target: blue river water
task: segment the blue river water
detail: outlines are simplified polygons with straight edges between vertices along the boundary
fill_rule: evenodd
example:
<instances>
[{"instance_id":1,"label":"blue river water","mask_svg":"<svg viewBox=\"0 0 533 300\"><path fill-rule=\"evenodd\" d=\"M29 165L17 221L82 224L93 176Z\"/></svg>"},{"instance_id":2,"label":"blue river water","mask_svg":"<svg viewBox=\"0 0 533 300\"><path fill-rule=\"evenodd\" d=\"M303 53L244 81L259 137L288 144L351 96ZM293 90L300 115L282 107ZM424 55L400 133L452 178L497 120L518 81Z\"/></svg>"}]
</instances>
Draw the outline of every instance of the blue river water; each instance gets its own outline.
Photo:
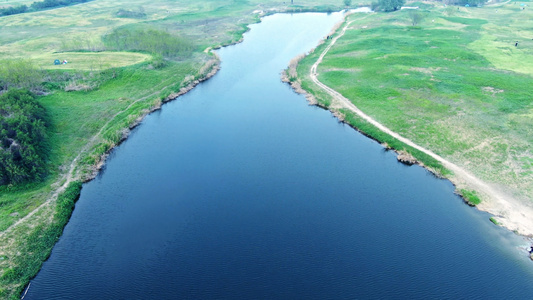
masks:
<instances>
[{"instance_id":1,"label":"blue river water","mask_svg":"<svg viewBox=\"0 0 533 300\"><path fill-rule=\"evenodd\" d=\"M422 168L398 163L394 153L386 151L378 144L338 121L327 111L307 105L306 100L280 81L280 72L294 56L312 49L342 17L340 13L328 14L280 14L265 18L262 23L253 25L241 44L219 49L223 67L216 76L146 118L127 140L113 151L103 172L84 187L71 219L50 257L30 286L25 299L408 299L531 299L533 295L533 266L523 250L526 243L523 239L489 222L489 216L464 204L449 181L438 179Z\"/></svg>"}]
</instances>

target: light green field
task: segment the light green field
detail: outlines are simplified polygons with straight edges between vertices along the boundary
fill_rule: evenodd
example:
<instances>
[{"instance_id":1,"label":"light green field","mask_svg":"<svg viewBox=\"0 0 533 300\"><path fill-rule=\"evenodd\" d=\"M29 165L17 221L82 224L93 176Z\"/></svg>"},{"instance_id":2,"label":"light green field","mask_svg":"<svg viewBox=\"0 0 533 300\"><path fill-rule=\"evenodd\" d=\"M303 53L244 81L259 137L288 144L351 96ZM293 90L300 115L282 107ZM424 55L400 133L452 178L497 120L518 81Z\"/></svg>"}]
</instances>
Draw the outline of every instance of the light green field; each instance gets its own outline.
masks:
<instances>
[{"instance_id":1,"label":"light green field","mask_svg":"<svg viewBox=\"0 0 533 300\"><path fill-rule=\"evenodd\" d=\"M32 56L35 65L43 69L56 70L100 70L123 67L149 61L152 57L151 55L139 53L125 52L112 52L107 51L103 52L65 52L50 54L45 54ZM68 64L54 65L55 58L61 61L66 60Z\"/></svg>"},{"instance_id":2,"label":"light green field","mask_svg":"<svg viewBox=\"0 0 533 300\"><path fill-rule=\"evenodd\" d=\"M527 202L533 200L533 97L533 10L520 10L518 5L512 2L498 7L452 9L451 13L439 4L421 4L429 7L424 13L427 18L417 27L411 27L408 10L386 14L352 15L349 20L354 22L328 53L318 68L319 80L341 93L366 113L393 130L464 168L499 189ZM312 64L320 52L319 48L315 53L302 61L298 69L305 88L314 91L327 107L331 102L313 86L307 75ZM343 111L348 121L379 140L391 142L374 128L347 111ZM434 164L425 157L417 157L429 165ZM519 46L515 48L515 41L519 41Z\"/></svg>"}]
</instances>

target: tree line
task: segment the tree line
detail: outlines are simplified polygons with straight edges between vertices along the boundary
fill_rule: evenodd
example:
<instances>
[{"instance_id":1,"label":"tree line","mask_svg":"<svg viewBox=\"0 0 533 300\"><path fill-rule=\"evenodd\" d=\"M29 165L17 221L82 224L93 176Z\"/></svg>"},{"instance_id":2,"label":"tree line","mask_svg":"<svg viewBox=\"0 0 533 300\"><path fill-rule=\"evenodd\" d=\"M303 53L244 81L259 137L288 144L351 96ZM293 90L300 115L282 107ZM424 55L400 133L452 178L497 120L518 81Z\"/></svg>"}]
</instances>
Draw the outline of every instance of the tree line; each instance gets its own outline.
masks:
<instances>
[{"instance_id":1,"label":"tree line","mask_svg":"<svg viewBox=\"0 0 533 300\"><path fill-rule=\"evenodd\" d=\"M102 38L107 50L126 51L143 51L163 56L164 57L182 57L190 55L192 53L193 47L192 43L189 41L180 37L173 35L165 31L156 29L150 29L146 30L142 29L133 29L119 28L108 34Z\"/></svg>"},{"instance_id":2,"label":"tree line","mask_svg":"<svg viewBox=\"0 0 533 300\"><path fill-rule=\"evenodd\" d=\"M38 1L34 2L29 6L25 5L14 6L0 9L0 16L5 16L24 13L27 12L31 12L49 9L52 8L88 2L93 0L46 0L42 1Z\"/></svg>"},{"instance_id":3,"label":"tree line","mask_svg":"<svg viewBox=\"0 0 533 300\"><path fill-rule=\"evenodd\" d=\"M36 101L34 94L26 90L13 89L0 96L0 186L4 185L15 184L41 179L45 174L46 169L44 165L47 151L46 136L47 117L45 109Z\"/></svg>"}]
</instances>

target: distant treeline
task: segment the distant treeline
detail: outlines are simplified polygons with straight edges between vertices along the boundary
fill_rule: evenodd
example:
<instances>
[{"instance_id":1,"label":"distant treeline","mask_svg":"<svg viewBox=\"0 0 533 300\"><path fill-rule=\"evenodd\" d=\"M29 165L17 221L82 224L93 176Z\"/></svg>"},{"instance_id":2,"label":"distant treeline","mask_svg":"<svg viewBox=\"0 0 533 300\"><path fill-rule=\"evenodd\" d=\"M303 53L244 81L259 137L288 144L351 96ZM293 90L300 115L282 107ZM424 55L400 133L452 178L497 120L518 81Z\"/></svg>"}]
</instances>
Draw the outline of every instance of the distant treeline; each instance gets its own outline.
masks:
<instances>
[{"instance_id":1,"label":"distant treeline","mask_svg":"<svg viewBox=\"0 0 533 300\"><path fill-rule=\"evenodd\" d=\"M32 12L37 11L44 10L57 7L65 6L92 1L93 0L45 0L43 1L37 1L32 3L29 7L26 5L22 5L4 8L0 8L0 16L4 16L24 13L27 12Z\"/></svg>"},{"instance_id":2,"label":"distant treeline","mask_svg":"<svg viewBox=\"0 0 533 300\"><path fill-rule=\"evenodd\" d=\"M144 29L116 29L111 33L104 36L103 39L106 49L120 51L143 51L167 57L182 57L190 55L193 49L193 46L190 41L171 34L165 31L154 29L142 30Z\"/></svg>"},{"instance_id":3,"label":"distant treeline","mask_svg":"<svg viewBox=\"0 0 533 300\"><path fill-rule=\"evenodd\" d=\"M44 164L46 153L46 111L39 103L35 101L35 96L31 92L23 90L13 89L0 96L0 186L4 185L21 183L40 179L44 175Z\"/></svg>"}]
</instances>

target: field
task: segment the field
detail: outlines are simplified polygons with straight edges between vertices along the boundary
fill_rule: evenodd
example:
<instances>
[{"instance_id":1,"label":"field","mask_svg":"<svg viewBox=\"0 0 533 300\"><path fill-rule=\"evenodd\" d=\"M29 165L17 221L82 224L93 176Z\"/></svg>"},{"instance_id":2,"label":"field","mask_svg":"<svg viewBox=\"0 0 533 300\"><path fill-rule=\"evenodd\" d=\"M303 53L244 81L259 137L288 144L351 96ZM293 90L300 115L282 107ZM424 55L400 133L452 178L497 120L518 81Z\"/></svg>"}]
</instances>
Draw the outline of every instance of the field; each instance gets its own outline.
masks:
<instances>
[{"instance_id":1,"label":"field","mask_svg":"<svg viewBox=\"0 0 533 300\"><path fill-rule=\"evenodd\" d=\"M101 52L69 52L51 53L36 55L32 57L34 64L40 68L51 70L103 70L111 68L118 68L137 64L149 61L152 57L150 55L141 53L123 52L114 52L105 51ZM62 62L65 60L69 63L65 64L55 65L54 62L57 58Z\"/></svg>"},{"instance_id":2,"label":"field","mask_svg":"<svg viewBox=\"0 0 533 300\"><path fill-rule=\"evenodd\" d=\"M50 153L47 159L48 175L43 181L14 186L0 186L0 299L17 299L25 285L36 273L57 239L72 209L71 205L79 188L77 182L91 179L106 153L128 135L129 129L153 109L157 109L167 97L206 75L216 64L216 56L204 50L238 42L247 29L246 25L260 21L259 15L289 10L341 10L341 0L325 0L297 1L293 7L282 1L262 1L214 0L200 1L140 0L124 1L96 0L87 3L43 11L0 17L0 60L11 59L29 60L45 73L44 95L37 100L47 109L51 122L48 131ZM164 58L144 51L118 52L109 51L101 38L118 28L132 30L153 30L169 33L191 43L193 48L184 53ZM119 9L143 12L143 17L135 18L117 17ZM1 1L0 6L28 4L34 1ZM53 65L55 59L69 61L66 65Z\"/></svg>"},{"instance_id":3,"label":"field","mask_svg":"<svg viewBox=\"0 0 533 300\"><path fill-rule=\"evenodd\" d=\"M519 2L509 2L483 7L444 7L441 3L409 3L422 8L415 12L424 16L423 21L413 26L412 11L405 10L384 14L352 14L346 22L352 22L349 28L330 50L318 68L319 80L342 94L364 112L394 131L460 166L504 194L530 208L533 197L533 134L533 23L531 7L522 10ZM395 142L347 110L335 106L331 99L312 83L308 74L311 66L317 59L324 45L300 63L298 71L303 87L315 94L322 105L341 112L347 121L371 136L389 144ZM426 164L434 164L414 151L412 154ZM505 217L503 210L495 213L500 217ZM458 188L470 188L467 184ZM462 191L469 196L469 191Z\"/></svg>"}]
</instances>

